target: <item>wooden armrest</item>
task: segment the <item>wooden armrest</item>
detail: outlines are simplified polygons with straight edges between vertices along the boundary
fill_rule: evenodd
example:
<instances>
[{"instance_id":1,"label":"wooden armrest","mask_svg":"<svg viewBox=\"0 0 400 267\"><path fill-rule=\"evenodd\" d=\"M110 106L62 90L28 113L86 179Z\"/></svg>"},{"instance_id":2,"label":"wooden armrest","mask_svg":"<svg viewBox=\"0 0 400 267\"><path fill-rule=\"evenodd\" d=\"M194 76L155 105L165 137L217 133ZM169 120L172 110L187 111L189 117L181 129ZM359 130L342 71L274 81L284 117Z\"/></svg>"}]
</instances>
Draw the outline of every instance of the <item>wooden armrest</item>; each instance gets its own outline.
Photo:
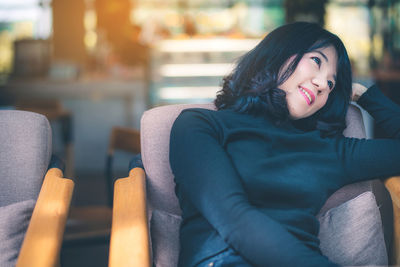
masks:
<instances>
[{"instance_id":1,"label":"wooden armrest","mask_svg":"<svg viewBox=\"0 0 400 267\"><path fill-rule=\"evenodd\" d=\"M393 242L390 261L396 266L400 264L400 176L395 176L389 178L384 181L385 186L389 192L392 200L393 208Z\"/></svg>"},{"instance_id":2,"label":"wooden armrest","mask_svg":"<svg viewBox=\"0 0 400 267\"><path fill-rule=\"evenodd\" d=\"M23 266L36 267L58 266L59 262L59 256L64 230L74 186L74 182L70 179L62 178L63 174L61 170L57 168L51 168L46 174L27 230L17 262L16 266L19 267Z\"/></svg>"},{"instance_id":3,"label":"wooden armrest","mask_svg":"<svg viewBox=\"0 0 400 267\"><path fill-rule=\"evenodd\" d=\"M391 196L393 204L397 207L400 207L400 176L393 176L384 180L384 184Z\"/></svg>"},{"instance_id":4,"label":"wooden armrest","mask_svg":"<svg viewBox=\"0 0 400 267\"><path fill-rule=\"evenodd\" d=\"M109 267L133 266L150 267L150 252L148 227L146 205L146 195L145 174L142 168L135 168L130 171L129 177L119 179L115 182L114 191L114 200L112 224L110 246Z\"/></svg>"}]
</instances>

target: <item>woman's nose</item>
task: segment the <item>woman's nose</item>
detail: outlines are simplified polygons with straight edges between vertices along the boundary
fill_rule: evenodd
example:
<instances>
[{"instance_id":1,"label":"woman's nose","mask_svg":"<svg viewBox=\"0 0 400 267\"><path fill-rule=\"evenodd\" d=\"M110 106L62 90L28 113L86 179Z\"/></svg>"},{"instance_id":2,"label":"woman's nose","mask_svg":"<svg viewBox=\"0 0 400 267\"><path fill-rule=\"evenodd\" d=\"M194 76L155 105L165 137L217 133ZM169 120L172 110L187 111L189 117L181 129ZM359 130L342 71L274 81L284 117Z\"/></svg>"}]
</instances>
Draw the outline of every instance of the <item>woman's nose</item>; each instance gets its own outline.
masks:
<instances>
[{"instance_id":1,"label":"woman's nose","mask_svg":"<svg viewBox=\"0 0 400 267\"><path fill-rule=\"evenodd\" d=\"M312 84L313 82L314 86L316 86L318 90L328 89L328 80L326 78L322 77L315 77L312 80Z\"/></svg>"}]
</instances>

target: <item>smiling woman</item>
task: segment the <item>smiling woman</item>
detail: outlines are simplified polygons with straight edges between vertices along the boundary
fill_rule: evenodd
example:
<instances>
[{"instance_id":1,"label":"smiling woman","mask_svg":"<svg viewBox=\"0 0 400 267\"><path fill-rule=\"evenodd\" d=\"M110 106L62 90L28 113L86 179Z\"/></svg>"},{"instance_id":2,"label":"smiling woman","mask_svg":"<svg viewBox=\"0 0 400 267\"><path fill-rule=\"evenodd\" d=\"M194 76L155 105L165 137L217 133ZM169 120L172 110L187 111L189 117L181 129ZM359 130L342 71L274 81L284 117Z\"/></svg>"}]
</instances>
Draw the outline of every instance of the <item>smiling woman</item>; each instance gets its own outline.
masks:
<instances>
[{"instance_id":1,"label":"smiling woman","mask_svg":"<svg viewBox=\"0 0 400 267\"><path fill-rule=\"evenodd\" d=\"M299 22L292 24L285 25L271 32L252 50L241 58L234 72L224 79L223 87L217 96L215 103L218 109L232 108L237 111L259 115L268 114L274 117L277 122L285 121L290 118L300 120L301 126L310 129L319 129L328 135L343 131L345 124L345 115L351 98L351 82L352 78L350 62L344 45L337 36L312 23ZM295 96L301 96L306 97L306 109L301 108L302 101L296 101Z\"/></svg>"},{"instance_id":2,"label":"smiling woman","mask_svg":"<svg viewBox=\"0 0 400 267\"><path fill-rule=\"evenodd\" d=\"M316 216L325 202L331 194L347 184L400 174L400 107L392 103L374 86L368 89L361 85L354 85L353 98L374 117L375 121L387 131L391 139L381 140L368 140L343 137L343 130L346 126L346 115L352 95L352 77L350 64L345 47L337 36L312 23L298 22L280 27L270 33L253 49L242 57L231 74L224 79L223 86L215 101L217 110L187 109L180 114L172 126L170 141L170 162L176 185L175 191L182 210L182 222L180 228L180 245L179 266L290 266L311 267L340 266L321 253L318 236L319 226ZM371 265L387 265L386 259L368 263Z\"/></svg>"}]
</instances>

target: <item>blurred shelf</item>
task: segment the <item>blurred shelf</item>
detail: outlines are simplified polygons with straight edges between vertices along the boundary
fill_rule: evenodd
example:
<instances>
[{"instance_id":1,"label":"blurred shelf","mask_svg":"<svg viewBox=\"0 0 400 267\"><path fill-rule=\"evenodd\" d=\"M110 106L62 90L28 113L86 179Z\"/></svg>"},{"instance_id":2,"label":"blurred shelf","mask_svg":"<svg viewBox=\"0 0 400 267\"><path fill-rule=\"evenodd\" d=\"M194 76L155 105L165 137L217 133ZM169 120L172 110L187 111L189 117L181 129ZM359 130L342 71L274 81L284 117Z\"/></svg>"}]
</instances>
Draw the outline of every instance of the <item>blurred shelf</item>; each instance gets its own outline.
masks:
<instances>
[{"instance_id":1,"label":"blurred shelf","mask_svg":"<svg viewBox=\"0 0 400 267\"><path fill-rule=\"evenodd\" d=\"M194 53L209 52L240 52L247 51L255 46L261 39L239 39L217 38L213 39L199 39L177 40L165 40L158 43L154 48L157 51L163 53L181 53L190 52Z\"/></svg>"},{"instance_id":2,"label":"blurred shelf","mask_svg":"<svg viewBox=\"0 0 400 267\"><path fill-rule=\"evenodd\" d=\"M164 40L156 44L151 51L151 56L148 98L151 106L157 106L166 104L210 102L214 99L222 81L223 77L230 74L234 68L236 60L244 54L252 49L259 43L260 39L231 39L227 38L199 39L177 39Z\"/></svg>"},{"instance_id":3,"label":"blurred shelf","mask_svg":"<svg viewBox=\"0 0 400 267\"><path fill-rule=\"evenodd\" d=\"M145 87L145 82L144 78L128 80L102 78L104 79L84 79L68 81L58 81L47 79L18 79L9 81L0 87L0 93L3 94L18 98L23 97L46 98L73 98L86 99L119 98L129 96L134 96L139 92L143 91Z\"/></svg>"}]
</instances>

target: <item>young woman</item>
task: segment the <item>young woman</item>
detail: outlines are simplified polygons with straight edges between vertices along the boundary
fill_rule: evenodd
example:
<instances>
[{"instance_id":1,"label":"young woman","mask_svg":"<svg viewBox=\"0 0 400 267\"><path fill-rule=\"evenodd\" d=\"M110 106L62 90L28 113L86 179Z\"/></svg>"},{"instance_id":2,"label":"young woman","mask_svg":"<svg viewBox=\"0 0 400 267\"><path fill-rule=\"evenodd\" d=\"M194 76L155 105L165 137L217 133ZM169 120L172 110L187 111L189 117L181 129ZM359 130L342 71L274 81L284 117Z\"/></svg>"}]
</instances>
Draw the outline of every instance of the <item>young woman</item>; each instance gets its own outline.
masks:
<instances>
[{"instance_id":1,"label":"young woman","mask_svg":"<svg viewBox=\"0 0 400 267\"><path fill-rule=\"evenodd\" d=\"M223 266L338 266L320 253L318 237L319 224L315 216L330 195L344 185L354 182L400 174L400 108L382 95L376 87L366 88L361 85L352 86L351 68L345 47L338 37L315 24L300 22L283 26L271 32L256 47L241 58L235 70L224 79L223 87L214 101L218 110L190 109L182 112L173 125L170 142L170 163L175 176L176 192L182 211L182 222L180 232L181 248L179 266L205 266L217 260ZM343 137L342 132L345 127L345 116L352 96L363 107L373 115L377 124L383 128L394 139L364 140Z\"/></svg>"}]
</instances>

